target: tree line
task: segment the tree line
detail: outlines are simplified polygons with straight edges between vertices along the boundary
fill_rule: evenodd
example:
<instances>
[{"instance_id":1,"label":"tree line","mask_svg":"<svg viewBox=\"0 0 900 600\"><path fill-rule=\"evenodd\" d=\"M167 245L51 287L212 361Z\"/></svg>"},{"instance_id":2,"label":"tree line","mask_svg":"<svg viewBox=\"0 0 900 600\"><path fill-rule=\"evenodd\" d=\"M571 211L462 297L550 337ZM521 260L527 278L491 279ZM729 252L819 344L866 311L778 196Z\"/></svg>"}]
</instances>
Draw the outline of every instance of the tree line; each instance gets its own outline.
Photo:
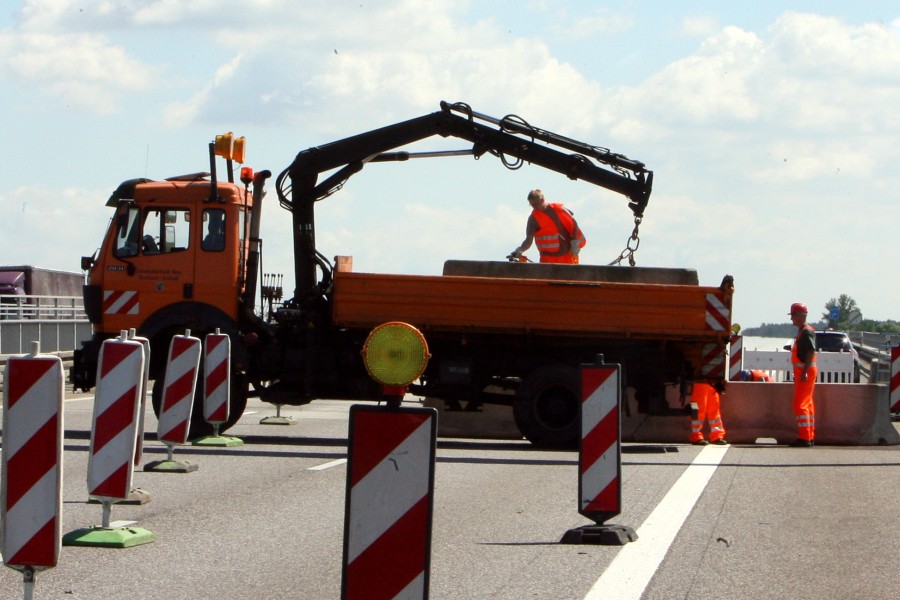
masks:
<instances>
[{"instance_id":1,"label":"tree line","mask_svg":"<svg viewBox=\"0 0 900 600\"><path fill-rule=\"evenodd\" d=\"M818 330L832 329L837 331L900 334L900 322L894 320L878 321L863 318L862 313L854 299L846 294L842 294L836 298L831 298L825 305L825 311L817 322L813 322L810 314L809 324ZM759 327L743 329L743 334L764 337L793 337L796 333L796 328L790 323L764 323Z\"/></svg>"}]
</instances>

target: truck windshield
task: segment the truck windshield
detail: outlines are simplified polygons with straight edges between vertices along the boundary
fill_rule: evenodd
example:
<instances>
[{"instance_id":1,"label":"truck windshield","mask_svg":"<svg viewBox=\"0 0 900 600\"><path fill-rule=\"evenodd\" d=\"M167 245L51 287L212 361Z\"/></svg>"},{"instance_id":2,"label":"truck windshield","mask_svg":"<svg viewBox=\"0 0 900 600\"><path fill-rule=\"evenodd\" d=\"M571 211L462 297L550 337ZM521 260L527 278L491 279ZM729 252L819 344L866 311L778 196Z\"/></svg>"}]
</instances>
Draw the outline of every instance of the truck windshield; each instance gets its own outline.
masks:
<instances>
[{"instance_id":1,"label":"truck windshield","mask_svg":"<svg viewBox=\"0 0 900 600\"><path fill-rule=\"evenodd\" d=\"M139 251L140 218L140 210L135 207L129 207L126 212L120 214L117 220L117 233L115 251L115 256L120 257L130 257L137 256Z\"/></svg>"}]
</instances>

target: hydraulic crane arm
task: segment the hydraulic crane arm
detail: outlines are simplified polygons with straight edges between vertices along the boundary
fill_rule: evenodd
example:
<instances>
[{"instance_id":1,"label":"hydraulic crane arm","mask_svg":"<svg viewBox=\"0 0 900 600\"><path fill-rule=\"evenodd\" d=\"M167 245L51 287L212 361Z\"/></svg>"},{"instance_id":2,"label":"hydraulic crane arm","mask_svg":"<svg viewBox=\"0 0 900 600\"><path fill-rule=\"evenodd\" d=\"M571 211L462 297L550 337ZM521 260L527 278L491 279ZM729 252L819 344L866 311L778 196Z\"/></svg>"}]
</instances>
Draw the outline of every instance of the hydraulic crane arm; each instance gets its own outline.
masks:
<instances>
[{"instance_id":1,"label":"hydraulic crane arm","mask_svg":"<svg viewBox=\"0 0 900 600\"><path fill-rule=\"evenodd\" d=\"M497 156L509 168L516 168L527 162L558 172L574 180L583 180L625 195L636 217L642 217L651 193L653 174L642 163L598 147L534 127L514 114L498 119L474 112L467 104L442 102L440 111L299 152L289 167L279 175L276 185L280 203L293 215L296 290L295 299L303 303L319 295L316 267L327 268L315 245L314 203L339 189L348 178L362 169L366 163L399 160L420 156L441 156L472 153L476 158L488 153ZM431 136L460 138L472 143L471 150L427 153L389 152ZM323 181L318 182L319 174L338 169Z\"/></svg>"}]
</instances>

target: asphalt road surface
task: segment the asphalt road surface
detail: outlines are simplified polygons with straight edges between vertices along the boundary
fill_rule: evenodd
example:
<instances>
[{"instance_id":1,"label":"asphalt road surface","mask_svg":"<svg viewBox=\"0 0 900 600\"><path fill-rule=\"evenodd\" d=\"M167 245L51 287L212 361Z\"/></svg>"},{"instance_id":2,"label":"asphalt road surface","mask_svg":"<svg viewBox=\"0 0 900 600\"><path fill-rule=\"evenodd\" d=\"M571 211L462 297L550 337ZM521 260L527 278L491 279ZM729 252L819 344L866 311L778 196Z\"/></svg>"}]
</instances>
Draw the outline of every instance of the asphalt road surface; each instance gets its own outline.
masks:
<instances>
[{"instance_id":1,"label":"asphalt road surface","mask_svg":"<svg viewBox=\"0 0 900 600\"><path fill-rule=\"evenodd\" d=\"M564 532L590 523L577 512L577 452L535 450L526 442L439 438L435 479L430 597L446 599L754 599L899 599L900 547L900 447L821 447L802 449L765 444L699 448L686 444L623 444L622 464L623 511L613 522L635 528L640 539L624 546L560 545ZM193 473L157 473L135 470L134 485L150 494L150 503L112 506L112 525L142 527L154 533L154 542L125 549L63 547L57 567L37 575L35 599L331 599L340 597L348 416L349 403L322 401L282 411L298 420L291 426L260 425L260 418L274 413L273 407L253 402L230 433L246 443L234 448L177 447L174 458L198 465ZM102 507L88 502L86 480L93 396L67 395L62 533L102 524ZM23 598L22 574L8 568L0 569L0 600ZM143 463L166 458L165 447L155 440L156 419L149 413Z\"/></svg>"}]
</instances>

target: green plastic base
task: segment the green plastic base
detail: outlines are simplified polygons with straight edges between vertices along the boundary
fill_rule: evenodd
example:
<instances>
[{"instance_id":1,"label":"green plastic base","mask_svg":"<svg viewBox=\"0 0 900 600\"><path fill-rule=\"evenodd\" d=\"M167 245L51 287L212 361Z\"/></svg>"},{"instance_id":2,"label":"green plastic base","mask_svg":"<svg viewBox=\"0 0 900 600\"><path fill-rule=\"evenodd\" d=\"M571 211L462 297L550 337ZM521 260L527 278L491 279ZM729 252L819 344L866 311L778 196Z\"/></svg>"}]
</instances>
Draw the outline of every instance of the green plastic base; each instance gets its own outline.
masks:
<instances>
[{"instance_id":1,"label":"green plastic base","mask_svg":"<svg viewBox=\"0 0 900 600\"><path fill-rule=\"evenodd\" d=\"M196 471L200 467L196 464L185 461L165 460L149 462L143 467L143 471L148 472L162 472L185 473Z\"/></svg>"},{"instance_id":2,"label":"green plastic base","mask_svg":"<svg viewBox=\"0 0 900 600\"><path fill-rule=\"evenodd\" d=\"M244 442L240 438L228 436L207 436L207 437L196 439L191 442L193 446L212 447L235 447L244 445Z\"/></svg>"},{"instance_id":3,"label":"green plastic base","mask_svg":"<svg viewBox=\"0 0 900 600\"><path fill-rule=\"evenodd\" d=\"M97 527L78 529L63 536L62 541L63 546L87 546L113 548L126 548L149 543L155 541L155 535L148 530L138 527L107 528Z\"/></svg>"},{"instance_id":4,"label":"green plastic base","mask_svg":"<svg viewBox=\"0 0 900 600\"><path fill-rule=\"evenodd\" d=\"M260 424L281 425L293 425L297 423L296 419L292 417L286 416L268 416L270 417L265 417L260 420Z\"/></svg>"}]
</instances>

